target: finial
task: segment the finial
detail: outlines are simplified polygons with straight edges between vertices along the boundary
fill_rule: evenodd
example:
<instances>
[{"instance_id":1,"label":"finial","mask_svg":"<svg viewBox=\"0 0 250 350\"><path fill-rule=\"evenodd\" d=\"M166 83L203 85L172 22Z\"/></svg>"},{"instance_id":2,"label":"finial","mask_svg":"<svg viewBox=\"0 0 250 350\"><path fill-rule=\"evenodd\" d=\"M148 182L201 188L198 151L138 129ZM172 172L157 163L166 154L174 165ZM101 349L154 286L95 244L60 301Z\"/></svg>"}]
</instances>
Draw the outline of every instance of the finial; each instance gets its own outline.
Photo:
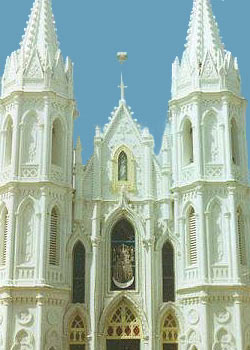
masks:
<instances>
[{"instance_id":1,"label":"finial","mask_svg":"<svg viewBox=\"0 0 250 350\"><path fill-rule=\"evenodd\" d=\"M125 88L127 88L127 86L125 86L123 80L123 76L121 72L121 82L120 86L118 86L121 90L121 97L120 101L123 102L125 102Z\"/></svg>"}]
</instances>

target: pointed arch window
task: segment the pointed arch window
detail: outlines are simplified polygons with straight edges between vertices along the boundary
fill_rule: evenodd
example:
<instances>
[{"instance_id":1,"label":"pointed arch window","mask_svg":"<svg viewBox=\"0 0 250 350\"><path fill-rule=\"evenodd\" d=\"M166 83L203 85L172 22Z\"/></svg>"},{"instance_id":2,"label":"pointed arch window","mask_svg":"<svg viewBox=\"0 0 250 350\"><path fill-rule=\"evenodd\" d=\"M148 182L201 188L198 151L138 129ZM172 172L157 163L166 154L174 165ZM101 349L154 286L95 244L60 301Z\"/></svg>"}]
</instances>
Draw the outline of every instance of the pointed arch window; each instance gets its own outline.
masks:
<instances>
[{"instance_id":1,"label":"pointed arch window","mask_svg":"<svg viewBox=\"0 0 250 350\"><path fill-rule=\"evenodd\" d=\"M164 319L162 327L162 336L163 350L178 350L179 329L177 320L173 312L168 312Z\"/></svg>"},{"instance_id":2,"label":"pointed arch window","mask_svg":"<svg viewBox=\"0 0 250 350\"><path fill-rule=\"evenodd\" d=\"M114 227L111 233L111 290L135 290L135 269L136 265L135 258L135 234L134 229L130 222L125 219L121 219Z\"/></svg>"},{"instance_id":3,"label":"pointed arch window","mask_svg":"<svg viewBox=\"0 0 250 350\"><path fill-rule=\"evenodd\" d=\"M235 165L239 165L239 146L238 129L237 124L235 119L233 118L231 121L231 141L232 157L232 161Z\"/></svg>"},{"instance_id":4,"label":"pointed arch window","mask_svg":"<svg viewBox=\"0 0 250 350\"><path fill-rule=\"evenodd\" d=\"M240 264L244 266L247 264L246 245L245 239L244 220L243 213L241 208L238 208L237 213L237 222L238 238L239 252L239 256Z\"/></svg>"},{"instance_id":5,"label":"pointed arch window","mask_svg":"<svg viewBox=\"0 0 250 350\"><path fill-rule=\"evenodd\" d=\"M82 243L81 242L77 242L73 250L73 285L72 302L75 303L84 303L85 301L85 249Z\"/></svg>"},{"instance_id":6,"label":"pointed arch window","mask_svg":"<svg viewBox=\"0 0 250 350\"><path fill-rule=\"evenodd\" d=\"M0 266L4 266L6 265L7 253L7 241L8 233L9 217L7 208L4 208L2 212L1 228L0 245Z\"/></svg>"},{"instance_id":7,"label":"pointed arch window","mask_svg":"<svg viewBox=\"0 0 250 350\"><path fill-rule=\"evenodd\" d=\"M193 207L192 206L189 210L188 215L188 228L187 226L188 234L188 263L189 265L193 265L197 264L198 259L197 254L197 233L196 220L196 216L195 211Z\"/></svg>"},{"instance_id":8,"label":"pointed arch window","mask_svg":"<svg viewBox=\"0 0 250 350\"><path fill-rule=\"evenodd\" d=\"M64 145L65 139L64 141L63 129L61 121L58 119L56 119L53 124L52 131L52 164L61 167L63 166L64 149Z\"/></svg>"},{"instance_id":9,"label":"pointed arch window","mask_svg":"<svg viewBox=\"0 0 250 350\"><path fill-rule=\"evenodd\" d=\"M107 323L106 330L106 337L109 339L140 339L142 336L142 328L141 321L137 315L129 306L125 301L122 301L115 310L112 314Z\"/></svg>"},{"instance_id":10,"label":"pointed arch window","mask_svg":"<svg viewBox=\"0 0 250 350\"><path fill-rule=\"evenodd\" d=\"M4 166L6 167L10 165L11 165L12 155L13 134L13 123L11 118L9 117L7 124L6 133L5 149L4 162Z\"/></svg>"},{"instance_id":11,"label":"pointed arch window","mask_svg":"<svg viewBox=\"0 0 250 350\"><path fill-rule=\"evenodd\" d=\"M162 269L163 279L162 283L163 289L163 302L175 301L175 279L174 258L174 249L171 243L167 241L164 245L162 249Z\"/></svg>"},{"instance_id":12,"label":"pointed arch window","mask_svg":"<svg viewBox=\"0 0 250 350\"><path fill-rule=\"evenodd\" d=\"M119 154L118 161L118 181L127 181L128 179L128 161L127 154L123 151Z\"/></svg>"},{"instance_id":13,"label":"pointed arch window","mask_svg":"<svg viewBox=\"0 0 250 350\"><path fill-rule=\"evenodd\" d=\"M86 330L84 322L80 315L76 315L72 322L71 321L69 333L69 338L70 350L85 350L86 338Z\"/></svg>"},{"instance_id":14,"label":"pointed arch window","mask_svg":"<svg viewBox=\"0 0 250 350\"><path fill-rule=\"evenodd\" d=\"M183 165L185 166L190 164L193 163L194 159L193 148L193 128L191 123L190 120L186 120L184 125L183 132Z\"/></svg>"},{"instance_id":15,"label":"pointed arch window","mask_svg":"<svg viewBox=\"0 0 250 350\"><path fill-rule=\"evenodd\" d=\"M59 247L59 218L60 220L59 213L57 207L54 207L51 212L50 223L50 228L49 247L49 264L51 265L58 266L59 264L59 256L60 252Z\"/></svg>"}]
</instances>

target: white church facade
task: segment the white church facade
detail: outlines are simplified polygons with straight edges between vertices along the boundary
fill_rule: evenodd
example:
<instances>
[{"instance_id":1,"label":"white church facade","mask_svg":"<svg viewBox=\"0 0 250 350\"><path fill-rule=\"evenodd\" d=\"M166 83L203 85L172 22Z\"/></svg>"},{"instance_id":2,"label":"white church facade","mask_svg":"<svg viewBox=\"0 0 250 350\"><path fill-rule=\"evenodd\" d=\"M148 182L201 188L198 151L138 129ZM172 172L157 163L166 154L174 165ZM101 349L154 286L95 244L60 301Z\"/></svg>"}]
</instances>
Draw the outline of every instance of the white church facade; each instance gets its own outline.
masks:
<instances>
[{"instance_id":1,"label":"white church facade","mask_svg":"<svg viewBox=\"0 0 250 350\"><path fill-rule=\"evenodd\" d=\"M104 128L96 128L93 154L86 166L82 164L80 138L73 150L73 126L78 114L73 92L73 67L69 57L64 61L58 45L50 0L35 0L20 48L8 57L3 75L0 103L0 350L250 350L250 194L246 132L246 101L241 94L240 76L236 59L223 46L209 0L194 0L185 50L181 61L177 58L173 64L172 85L172 97L169 103L169 118L163 135L160 153L154 154L154 140L148 129L141 129L125 99L123 79L121 82L121 98Z\"/></svg>"}]
</instances>

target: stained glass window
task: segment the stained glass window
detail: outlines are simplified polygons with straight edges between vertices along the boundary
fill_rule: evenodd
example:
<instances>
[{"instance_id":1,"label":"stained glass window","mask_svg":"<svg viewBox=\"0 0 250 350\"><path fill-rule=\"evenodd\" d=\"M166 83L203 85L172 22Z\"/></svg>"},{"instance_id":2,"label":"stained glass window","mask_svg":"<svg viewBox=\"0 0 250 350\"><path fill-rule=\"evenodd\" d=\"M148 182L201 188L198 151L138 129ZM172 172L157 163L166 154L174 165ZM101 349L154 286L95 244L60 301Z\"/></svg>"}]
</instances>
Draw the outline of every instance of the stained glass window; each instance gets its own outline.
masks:
<instances>
[{"instance_id":1,"label":"stained glass window","mask_svg":"<svg viewBox=\"0 0 250 350\"><path fill-rule=\"evenodd\" d=\"M164 320L162 330L162 336L163 350L178 350L178 324L175 316L172 312L168 312Z\"/></svg>"},{"instance_id":2,"label":"stained glass window","mask_svg":"<svg viewBox=\"0 0 250 350\"><path fill-rule=\"evenodd\" d=\"M73 252L73 291L72 302L75 303L84 303L85 301L85 249L82 243L78 242L75 246Z\"/></svg>"},{"instance_id":3,"label":"stained glass window","mask_svg":"<svg viewBox=\"0 0 250 350\"><path fill-rule=\"evenodd\" d=\"M111 236L111 290L131 290L135 289L135 235L133 226L126 220L122 219L115 225L112 231Z\"/></svg>"},{"instance_id":4,"label":"stained glass window","mask_svg":"<svg viewBox=\"0 0 250 350\"><path fill-rule=\"evenodd\" d=\"M162 252L162 263L163 285L163 302L175 301L175 281L174 260L174 250L170 242L166 242L163 247Z\"/></svg>"},{"instance_id":5,"label":"stained glass window","mask_svg":"<svg viewBox=\"0 0 250 350\"><path fill-rule=\"evenodd\" d=\"M76 316L73 320L70 326L69 338L70 346L70 350L85 350L86 336L85 328L84 323L82 319L79 315L76 315Z\"/></svg>"}]
</instances>

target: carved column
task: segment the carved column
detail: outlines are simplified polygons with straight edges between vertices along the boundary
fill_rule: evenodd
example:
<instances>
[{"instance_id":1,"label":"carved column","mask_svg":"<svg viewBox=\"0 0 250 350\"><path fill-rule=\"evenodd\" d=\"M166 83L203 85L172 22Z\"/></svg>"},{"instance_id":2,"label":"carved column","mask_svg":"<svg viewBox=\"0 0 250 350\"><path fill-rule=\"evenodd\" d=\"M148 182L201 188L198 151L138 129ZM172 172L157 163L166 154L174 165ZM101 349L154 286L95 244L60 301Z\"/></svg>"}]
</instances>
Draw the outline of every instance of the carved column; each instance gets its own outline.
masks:
<instances>
[{"instance_id":1,"label":"carved column","mask_svg":"<svg viewBox=\"0 0 250 350\"><path fill-rule=\"evenodd\" d=\"M232 241L230 223L231 215L229 212L224 214L226 226L227 237L226 237L228 244L228 252L229 266L229 270L231 282L235 277L236 279L236 276L234 276L234 267L233 269L234 263L232 253Z\"/></svg>"},{"instance_id":2,"label":"carved column","mask_svg":"<svg viewBox=\"0 0 250 350\"><path fill-rule=\"evenodd\" d=\"M12 284L14 271L15 256L13 256L15 244L16 235L15 234L16 211L16 199L17 191L15 187L11 187L10 189L9 187L9 198L10 196L8 211L9 220L8 227L7 251L6 266L6 279L8 284Z\"/></svg>"},{"instance_id":3,"label":"carved column","mask_svg":"<svg viewBox=\"0 0 250 350\"><path fill-rule=\"evenodd\" d=\"M229 188L229 193L228 197L231 211L232 215L231 216L231 244L233 269L233 273L234 281L240 282L240 269L239 252L238 237L237 216L237 212L235 202L235 190L234 186Z\"/></svg>"},{"instance_id":4,"label":"carved column","mask_svg":"<svg viewBox=\"0 0 250 350\"><path fill-rule=\"evenodd\" d=\"M36 339L37 348L38 350L42 350L44 347L43 348L44 343L44 339L45 331L44 333L43 314L43 308L45 303L45 299L44 295L40 294L38 294L36 298L37 300L37 322Z\"/></svg>"},{"instance_id":5,"label":"carved column","mask_svg":"<svg viewBox=\"0 0 250 350\"><path fill-rule=\"evenodd\" d=\"M50 235L48 221L49 215L47 205L47 189L48 188L44 187L41 190L41 222L39 240L40 247L37 261L36 262L38 269L39 273L38 274L39 281L41 284L45 283L46 279L46 267L48 263L47 260L48 238L49 233Z\"/></svg>"},{"instance_id":6,"label":"carved column","mask_svg":"<svg viewBox=\"0 0 250 350\"><path fill-rule=\"evenodd\" d=\"M200 105L198 97L196 97L193 102L194 111L196 123L194 133L193 131L194 153L194 162L196 163L197 167L197 174L198 178L202 178L203 176L203 158L202 149L203 149L202 145L203 141L201 136L200 115ZM195 158L196 156L197 154L197 158Z\"/></svg>"},{"instance_id":7,"label":"carved column","mask_svg":"<svg viewBox=\"0 0 250 350\"><path fill-rule=\"evenodd\" d=\"M3 341L2 348L4 350L11 349L11 347L13 339L10 338L12 333L12 329L9 326L10 322L11 324L12 308L12 299L10 295L6 293L6 294L4 297L1 301L3 304L3 313L2 317L3 317L1 326L0 327L2 330Z\"/></svg>"},{"instance_id":8,"label":"carved column","mask_svg":"<svg viewBox=\"0 0 250 350\"><path fill-rule=\"evenodd\" d=\"M226 178L230 180L233 178L232 171L232 152L231 127L229 119L228 101L227 97L225 97L222 99L223 105L223 112L225 124L225 153L226 173Z\"/></svg>"},{"instance_id":9,"label":"carved column","mask_svg":"<svg viewBox=\"0 0 250 350\"><path fill-rule=\"evenodd\" d=\"M201 278L203 282L207 282L208 275L207 256L207 245L205 228L204 217L204 202L203 195L204 197L203 188L199 187L197 191L197 199L199 214L199 227L197 227L197 235L199 235L198 240L198 252L200 267Z\"/></svg>"},{"instance_id":10,"label":"carved column","mask_svg":"<svg viewBox=\"0 0 250 350\"><path fill-rule=\"evenodd\" d=\"M212 348L211 340L212 338L210 335L210 329L209 325L210 323L209 310L209 306L208 299L207 295L203 295L201 298L201 302L202 318L203 320L202 325L203 323L202 331L202 335L203 341L202 350L211 350Z\"/></svg>"},{"instance_id":11,"label":"carved column","mask_svg":"<svg viewBox=\"0 0 250 350\"><path fill-rule=\"evenodd\" d=\"M15 117L13 121L13 129L12 148L12 162L13 176L16 178L18 174L19 155L20 139L20 128L19 130L20 114L19 110L20 108L20 100L19 96L15 96L14 105L15 103Z\"/></svg>"},{"instance_id":12,"label":"carved column","mask_svg":"<svg viewBox=\"0 0 250 350\"><path fill-rule=\"evenodd\" d=\"M237 349L244 349L243 328L244 330L242 319L243 319L242 315L243 315L242 303L241 296L237 294L235 296L234 294L234 299L235 317L235 326L236 324L235 334L237 334L236 340L237 338L237 343L236 345Z\"/></svg>"},{"instance_id":13,"label":"carved column","mask_svg":"<svg viewBox=\"0 0 250 350\"><path fill-rule=\"evenodd\" d=\"M50 102L48 96L44 96L44 124L43 145L43 156L42 171L43 179L47 181L49 174L49 170L51 166L51 162L52 156L51 157L52 145L52 127L49 112L49 104Z\"/></svg>"}]
</instances>

